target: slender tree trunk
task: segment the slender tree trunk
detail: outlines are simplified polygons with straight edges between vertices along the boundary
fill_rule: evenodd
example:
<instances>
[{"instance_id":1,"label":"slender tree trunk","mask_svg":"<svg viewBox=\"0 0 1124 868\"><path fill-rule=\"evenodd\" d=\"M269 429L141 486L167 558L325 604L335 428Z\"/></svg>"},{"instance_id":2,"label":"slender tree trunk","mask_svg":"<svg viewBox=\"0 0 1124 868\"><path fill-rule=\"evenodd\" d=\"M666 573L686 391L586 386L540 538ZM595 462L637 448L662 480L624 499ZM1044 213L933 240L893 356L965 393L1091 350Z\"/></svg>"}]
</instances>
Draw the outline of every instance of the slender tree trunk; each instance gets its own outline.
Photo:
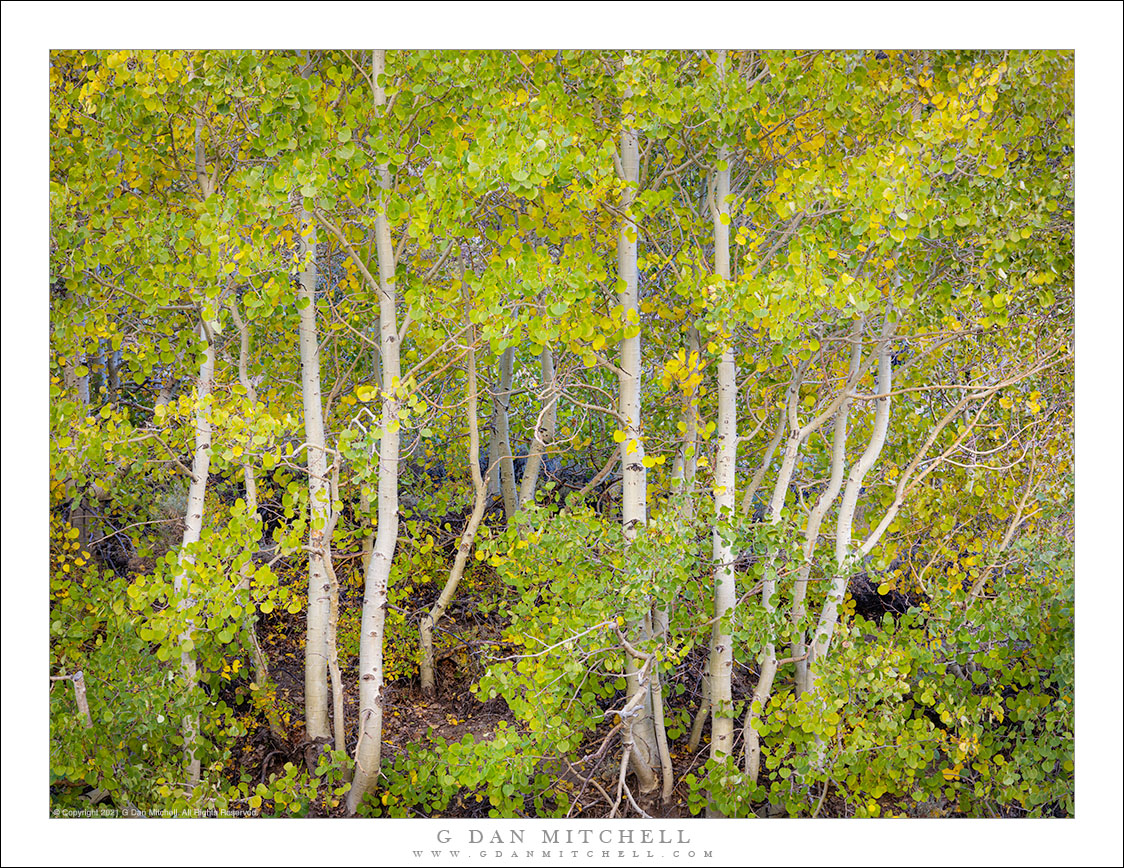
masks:
<instances>
[{"instance_id":1,"label":"slender tree trunk","mask_svg":"<svg viewBox=\"0 0 1124 868\"><path fill-rule=\"evenodd\" d=\"M801 444L840 409L855 384L855 379L850 379L829 405L802 428L798 421L798 402L800 385L809 364L807 359L798 368L787 390L786 405L789 433L788 440L768 509L768 519L771 524L780 524L787 491L794 471ZM779 663L776 654L775 643L770 639L766 643L761 656L761 667L758 680L743 726L746 772L752 783L756 784L760 766L760 736L753 723L763 715L770 696ZM774 572L777 551L770 554L762 586L762 606L771 615L775 610L776 582Z\"/></svg>"},{"instance_id":2,"label":"slender tree trunk","mask_svg":"<svg viewBox=\"0 0 1124 868\"><path fill-rule=\"evenodd\" d=\"M116 396L120 390L120 376L119 372L120 362L120 350L113 350L111 348L107 357L107 378L108 390L110 397Z\"/></svg>"},{"instance_id":3,"label":"slender tree trunk","mask_svg":"<svg viewBox=\"0 0 1124 868\"><path fill-rule=\"evenodd\" d=\"M87 355L81 360L87 372L77 378L78 394L80 403L85 406L89 406L91 401L90 386L90 368L93 363L91 356Z\"/></svg>"},{"instance_id":4,"label":"slender tree trunk","mask_svg":"<svg viewBox=\"0 0 1124 868\"><path fill-rule=\"evenodd\" d=\"M501 355L499 361L499 379L498 388L494 395L494 407L492 437L492 445L489 450L490 456L490 467L496 467L494 460L498 460L498 473L503 500L506 519L510 522L518 507L518 493L513 460L510 433L510 404L513 380L514 357L515 347L509 347ZM494 451L495 459L491 459Z\"/></svg>"},{"instance_id":5,"label":"slender tree trunk","mask_svg":"<svg viewBox=\"0 0 1124 868\"><path fill-rule=\"evenodd\" d=\"M796 670L795 687L797 698L808 690L808 652L806 640L806 628L803 624L807 586L813 564L822 521L841 490L846 461L846 446L850 397L844 397L835 417L831 458L831 476L827 487L822 493L807 522L803 550L803 561L795 583L791 611L791 620L794 638L790 648L790 655L795 662ZM852 332L852 348L848 374L843 389L849 393L851 383L856 379L861 361L861 322L856 322Z\"/></svg>"},{"instance_id":6,"label":"slender tree trunk","mask_svg":"<svg viewBox=\"0 0 1124 868\"><path fill-rule=\"evenodd\" d=\"M757 783L760 767L760 735L752 723L763 715L770 696L778 665L775 644L771 639L765 643L762 653L758 680L743 724L743 737L745 756L745 770L753 786ZM769 506L768 519L772 525L780 522L786 493L794 470L800 444L805 434L797 424L797 404L803 371L801 367L789 387L787 400L790 434ZM770 555L761 592L762 606L769 616L776 610L775 599L776 586L774 572L776 552Z\"/></svg>"},{"instance_id":7,"label":"slender tree trunk","mask_svg":"<svg viewBox=\"0 0 1124 868\"><path fill-rule=\"evenodd\" d=\"M499 432L499 417L500 411L499 392L502 388L501 384L503 367L501 359L497 367L499 376L493 383L489 390L492 400L492 410L488 423L487 473L487 491L489 500L501 496L501 470L500 466L501 456L506 452L500 443Z\"/></svg>"},{"instance_id":8,"label":"slender tree trunk","mask_svg":"<svg viewBox=\"0 0 1124 868\"><path fill-rule=\"evenodd\" d=\"M83 416L89 412L89 397L88 374L79 378L77 371L83 365L76 348L75 354L68 358L64 366L64 383L69 395L73 396L82 406ZM77 541L82 549L87 548L93 535L92 528L93 519L85 491L81 490L71 503L69 522L79 533Z\"/></svg>"},{"instance_id":9,"label":"slender tree trunk","mask_svg":"<svg viewBox=\"0 0 1124 868\"><path fill-rule=\"evenodd\" d=\"M305 720L306 738L314 742L326 742L331 736L328 712L328 635L331 605L331 582L326 564L325 532L331 507L323 413L316 306L317 278L317 241L315 224L310 213L302 208L300 252L302 261L298 299L300 314L299 339L310 511L309 568L305 654Z\"/></svg>"},{"instance_id":10,"label":"slender tree trunk","mask_svg":"<svg viewBox=\"0 0 1124 868\"><path fill-rule=\"evenodd\" d=\"M162 377L160 383L160 387L154 402L155 407L165 406L170 402L175 386L175 381L170 368Z\"/></svg>"},{"instance_id":11,"label":"slender tree trunk","mask_svg":"<svg viewBox=\"0 0 1124 868\"><path fill-rule=\"evenodd\" d=\"M714 579L714 622L710 671L710 701L712 712L711 757L719 761L733 752L732 688L731 681L733 662L732 636L723 623L733 610L736 598L736 584L733 564L735 553L728 534L723 534L723 524L733 519L736 506L735 485L737 441L737 395L736 370L733 348L727 340L721 351L718 369L717 453L714 481L715 525L712 532L712 549L715 566ZM723 292L730 277L729 260L729 208L727 199L730 186L729 149L723 144L718 149L717 158L715 207L713 217L715 272L720 281L718 292ZM725 50L718 50L717 70L720 82L725 80Z\"/></svg>"},{"instance_id":12,"label":"slender tree trunk","mask_svg":"<svg viewBox=\"0 0 1124 868\"><path fill-rule=\"evenodd\" d=\"M173 589L181 610L188 610L192 607L190 566L194 564L194 554L191 550L201 539L206 492L209 474L212 428L209 416L214 375L215 353L211 331L206 322L200 321L197 334L206 345L196 384L195 427L195 442L179 563L173 582ZM193 791L201 779L201 762L196 753L196 742L199 730L198 715L187 715L184 720L184 738L188 788ZM202 117L197 115L194 133L194 165L202 199L206 201L214 192L206 170L206 160L202 134ZM197 668L193 651L181 651L181 669L189 696L197 692ZM192 639L193 622L189 615L181 642L185 644Z\"/></svg>"},{"instance_id":13,"label":"slender tree trunk","mask_svg":"<svg viewBox=\"0 0 1124 868\"><path fill-rule=\"evenodd\" d=\"M331 544L331 538L338 515L334 506L328 529L325 533L324 564L328 576L330 601L326 639L327 660L332 692L332 716L335 750L346 751L346 728L344 712L344 689L340 670L337 644L339 605L339 582L334 568ZM333 492L338 492L339 462L333 464Z\"/></svg>"},{"instance_id":14,"label":"slender tree trunk","mask_svg":"<svg viewBox=\"0 0 1124 868\"><path fill-rule=\"evenodd\" d=\"M205 326L201 323L198 336L207 344L196 383L195 438L191 483L189 487L179 565L173 580L173 589L182 611L192 607L190 568L194 563L194 554L191 549L200 541L209 468L212 431L209 415L214 371L214 350ZM199 723L197 715L187 715L183 721L188 788L193 790L200 780L201 764L195 752ZM181 655L181 670L187 690L192 695L197 689L197 671L194 652L183 651ZM190 617L180 642L192 640L193 623Z\"/></svg>"},{"instance_id":15,"label":"slender tree trunk","mask_svg":"<svg viewBox=\"0 0 1124 868\"><path fill-rule=\"evenodd\" d=\"M519 493L518 506L533 502L545 450L554 440L556 428L558 395L555 379L554 361L552 349L545 346L540 356L542 388L542 407L535 428L533 440L525 465Z\"/></svg>"},{"instance_id":16,"label":"slender tree trunk","mask_svg":"<svg viewBox=\"0 0 1124 868\"><path fill-rule=\"evenodd\" d=\"M63 364L63 381L64 387L69 396L76 398L80 397L78 378L76 371L79 365L76 354L66 358Z\"/></svg>"},{"instance_id":17,"label":"slender tree trunk","mask_svg":"<svg viewBox=\"0 0 1124 868\"><path fill-rule=\"evenodd\" d=\"M866 476L877 460L884 445L889 425L891 405L889 394L892 384L892 365L889 338L892 333L892 321L888 320L879 352L876 393L883 396L876 399L875 417L870 442L850 472L839 510L836 532L836 574L820 614L813 639L808 677L808 690L813 691L815 684L815 665L817 661L826 658L834 630L838 620L838 611L845 595L853 565L851 555L852 527L859 494Z\"/></svg>"},{"instance_id":18,"label":"slender tree trunk","mask_svg":"<svg viewBox=\"0 0 1124 868\"><path fill-rule=\"evenodd\" d=\"M362 554L361 563L362 575L366 575L374 545L375 529L371 520L372 516L371 492L369 488L369 482L365 480L360 484L359 499L359 513L358 520L361 528L362 540ZM380 354L372 350L371 356L377 387L381 391L383 387L383 381ZM367 260L370 261L372 252L368 243Z\"/></svg>"},{"instance_id":19,"label":"slender tree trunk","mask_svg":"<svg viewBox=\"0 0 1124 868\"><path fill-rule=\"evenodd\" d=\"M90 390L90 361L88 355L76 354L75 359L77 364L67 367L68 381L72 381L76 396L84 414L88 413L91 401ZM81 493L72 506L70 523L79 531L78 543L83 549L87 547L95 532L92 527L93 521L89 504L84 493ZM78 375L77 370L85 370L84 374Z\"/></svg>"},{"instance_id":20,"label":"slender tree trunk","mask_svg":"<svg viewBox=\"0 0 1124 868\"><path fill-rule=\"evenodd\" d=\"M741 511L743 515L749 515L753 506L753 497L759 489L771 465L777 448L783 439L786 426L786 415L783 411L779 414L776 427L767 445L761 462L753 477L746 488L741 505Z\"/></svg>"},{"instance_id":21,"label":"slender tree trunk","mask_svg":"<svg viewBox=\"0 0 1124 868\"><path fill-rule=\"evenodd\" d=\"M420 625L421 659L420 674L422 691L431 698L436 692L433 633L455 594L463 573L487 504L487 482L480 472L479 459L478 390L475 355L475 332L470 322L468 295L464 269L462 263L462 279L466 300L466 319L468 323L467 376L467 392L466 411L469 433L468 464L475 494L473 509L462 535L453 566L441 594L431 610L423 618Z\"/></svg>"},{"instance_id":22,"label":"slender tree trunk","mask_svg":"<svg viewBox=\"0 0 1124 868\"><path fill-rule=\"evenodd\" d=\"M694 484L696 476L698 459L698 389L691 389L683 394L681 416L683 428L683 436L673 464L671 479L674 487L679 487L679 514L688 522L694 518ZM685 353L690 374L696 373L695 368L701 364L699 330L692 325L687 331Z\"/></svg>"},{"instance_id":23,"label":"slender tree trunk","mask_svg":"<svg viewBox=\"0 0 1124 868\"><path fill-rule=\"evenodd\" d=\"M255 616L248 606L243 624L250 647L254 673L254 682L266 700L259 706L264 713L272 735L279 743L284 743L287 738L275 698L275 691L271 689L267 657L256 635ZM257 392L248 375L248 363L250 347L250 335L249 328L240 315L237 300L232 300L230 307L233 321L240 334L240 348L238 365L239 379L246 392L246 403L253 413L257 406ZM250 514L258 515L258 499L255 470L252 462L248 460L242 465L247 509ZM249 592L254 571L252 560L248 560L242 567L242 587Z\"/></svg>"},{"instance_id":24,"label":"slender tree trunk","mask_svg":"<svg viewBox=\"0 0 1124 868\"><path fill-rule=\"evenodd\" d=\"M653 721L661 770L661 800L664 805L670 804L675 782L673 767L666 730L662 682L659 671L659 661L658 656L652 665L651 697L653 713ZM661 643L665 645L668 632L668 614L665 607L655 606L653 614L653 633Z\"/></svg>"},{"instance_id":25,"label":"slender tree trunk","mask_svg":"<svg viewBox=\"0 0 1124 868\"><path fill-rule=\"evenodd\" d=\"M359 690L359 723L355 775L347 803L348 813L354 814L362 800L374 786L380 771L383 706L383 654L385 613L388 600L388 582L397 542L398 522L399 401L397 391L401 374L396 311L395 265L390 229L384 209L391 186L390 168L384 163L376 171L380 199L375 228L379 276L380 322L380 342L383 362L382 429L384 433L379 446L378 519L376 540L366 575L360 635ZM375 49L372 64L375 106L381 107L386 105L385 91L380 79L384 72L385 51Z\"/></svg>"},{"instance_id":26,"label":"slender tree trunk","mask_svg":"<svg viewBox=\"0 0 1124 868\"><path fill-rule=\"evenodd\" d=\"M622 451L623 477L623 525L626 541L632 542L647 519L646 485L641 409L641 349L638 325L639 312L637 257L638 229L630 213L639 181L639 141L637 132L629 127L627 119L621 134L621 161L625 184L621 199L622 220L618 240L618 275L621 286L620 301L626 322L637 323L637 333L620 341L620 413L626 427ZM631 728L633 744L629 757L642 794L651 793L658 785L656 769L658 745L654 727L649 678L642 679L638 662L626 653L626 684L631 702L642 689L646 695L638 705L639 713ZM638 624L632 625L633 635L638 633L641 643L652 637L651 615Z\"/></svg>"},{"instance_id":27,"label":"slender tree trunk","mask_svg":"<svg viewBox=\"0 0 1124 868\"><path fill-rule=\"evenodd\" d=\"M698 389L691 389L683 394L682 413L683 437L673 465L672 476L672 488L678 492L677 511L688 534L692 534L692 526L695 516L695 483L698 460ZM694 718L688 744L689 751L693 752L697 749L710 708L710 661L713 657L713 630L709 642L708 663L703 672L700 702ZM692 325L687 332L685 353L690 373L694 373L694 366L701 363L699 331ZM662 622L667 623L669 612L661 612Z\"/></svg>"},{"instance_id":28,"label":"slender tree trunk","mask_svg":"<svg viewBox=\"0 0 1124 868\"><path fill-rule=\"evenodd\" d=\"M710 707L710 690L709 661L712 657L708 655L708 665L702 679L700 703L695 715L688 741L688 751L693 753L698 748ZM713 655L713 644L711 644L710 654Z\"/></svg>"},{"instance_id":29,"label":"slender tree trunk","mask_svg":"<svg viewBox=\"0 0 1124 868\"><path fill-rule=\"evenodd\" d=\"M374 546L375 537L374 529L367 526L370 522L371 508L370 498L365 482L361 485L359 497L359 519L362 524L362 545L361 568L364 575L368 569Z\"/></svg>"}]
</instances>

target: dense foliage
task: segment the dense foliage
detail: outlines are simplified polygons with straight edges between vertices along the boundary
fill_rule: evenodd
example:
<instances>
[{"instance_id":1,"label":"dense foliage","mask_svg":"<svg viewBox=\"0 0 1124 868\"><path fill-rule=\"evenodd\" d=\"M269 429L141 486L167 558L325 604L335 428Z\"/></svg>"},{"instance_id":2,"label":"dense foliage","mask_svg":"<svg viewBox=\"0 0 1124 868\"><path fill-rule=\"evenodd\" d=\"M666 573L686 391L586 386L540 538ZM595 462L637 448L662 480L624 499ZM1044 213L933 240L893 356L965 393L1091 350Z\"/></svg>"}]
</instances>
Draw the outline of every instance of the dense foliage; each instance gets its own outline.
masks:
<instances>
[{"instance_id":1,"label":"dense foliage","mask_svg":"<svg viewBox=\"0 0 1124 868\"><path fill-rule=\"evenodd\" d=\"M828 816L1066 816L1074 813L1073 509L1073 54L1062 52L369 52L118 51L60 51L51 54L50 627L51 806L111 803L120 811L249 810L267 815L574 816L685 814ZM346 801L375 731L375 779ZM389 578L376 629L377 565L389 545ZM436 691L427 679L420 631L432 630ZM640 419L625 402L638 381ZM355 694L377 677L374 703Z\"/></svg>"}]
</instances>

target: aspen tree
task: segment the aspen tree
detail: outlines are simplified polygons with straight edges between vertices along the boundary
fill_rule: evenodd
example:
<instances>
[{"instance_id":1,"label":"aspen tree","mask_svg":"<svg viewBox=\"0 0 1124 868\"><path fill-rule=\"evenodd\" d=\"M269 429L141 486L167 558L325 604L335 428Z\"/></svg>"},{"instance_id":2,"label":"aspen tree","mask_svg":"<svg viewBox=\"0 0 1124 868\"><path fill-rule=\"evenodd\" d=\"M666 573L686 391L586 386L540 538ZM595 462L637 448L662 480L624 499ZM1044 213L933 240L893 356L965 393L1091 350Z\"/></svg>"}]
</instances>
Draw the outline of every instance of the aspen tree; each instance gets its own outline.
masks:
<instances>
[{"instance_id":1,"label":"aspen tree","mask_svg":"<svg viewBox=\"0 0 1124 868\"><path fill-rule=\"evenodd\" d=\"M722 621L729 617L735 603L736 591L733 563L735 553L723 526L734 515L737 438L737 393L734 351L728 340L720 349L718 376L717 456L714 478L715 526L712 532L714 569L714 623L710 669L710 697L712 709L711 757L718 760L732 753L733 731L731 678L733 662L732 638ZM730 156L728 147L722 142L717 151L713 221L714 233L714 270L719 282L715 289L722 293L730 278L729 235ZM725 50L719 50L716 65L720 86L725 83Z\"/></svg>"},{"instance_id":2,"label":"aspen tree","mask_svg":"<svg viewBox=\"0 0 1124 868\"><path fill-rule=\"evenodd\" d=\"M622 518L626 541L633 541L647 521L647 491L642 424L641 389L641 341L640 337L637 263L638 229L630 210L635 199L639 178L639 133L629 125L631 118L626 117L621 131L620 156L622 186L620 208L622 215L617 244L620 302L625 321L632 324L632 334L620 342L619 411L625 430L622 445L623 487ZM626 681L630 700L640 692L645 694L636 707L634 719L626 722L626 739L631 741L630 763L642 794L651 793L658 785L655 769L658 761L658 750L648 678L641 678L642 668L631 655L627 655ZM651 614L647 614L635 628L644 640L652 634ZM629 99L632 91L626 87L623 98Z\"/></svg>"},{"instance_id":3,"label":"aspen tree","mask_svg":"<svg viewBox=\"0 0 1124 868\"><path fill-rule=\"evenodd\" d=\"M476 337L470 318L471 299L462 252L461 281L465 302L465 318L468 323L466 357L467 392L465 409L469 433L468 456L469 471L474 493L473 506L456 551L454 562L440 596L430 611L423 616L420 627L421 652L420 676L422 691L432 697L436 692L436 683L433 633L448 607L463 576L477 531L483 518L488 499L487 479L494 471L482 475L478 458L480 446L478 411L478 390L475 343Z\"/></svg>"},{"instance_id":4,"label":"aspen tree","mask_svg":"<svg viewBox=\"0 0 1124 868\"><path fill-rule=\"evenodd\" d=\"M298 303L300 318L301 381L304 413L306 464L308 475L310 522L308 566L308 602L305 650L305 724L307 737L312 741L327 740L331 735L328 708L328 637L332 588L326 561L331 557L330 540L325 538L325 530L331 509L331 498L324 427L318 330L316 319L316 287L318 276L316 257L316 226L311 213L302 207L300 252L301 264Z\"/></svg>"},{"instance_id":5,"label":"aspen tree","mask_svg":"<svg viewBox=\"0 0 1124 868\"><path fill-rule=\"evenodd\" d=\"M367 567L360 632L359 691L359 718L354 777L347 801L348 812L354 814L363 799L373 787L380 771L383 712L383 659L384 629L390 572L397 544L399 513L398 488L400 355L396 303L395 255L385 208L392 181L389 168L384 162L375 169L380 198L375 223L375 236L378 266L378 288L383 387L380 392L382 401L381 427L383 432L379 445L376 541ZM385 50L377 49L373 52L371 73L374 105L378 111L386 106L385 85Z\"/></svg>"}]
</instances>

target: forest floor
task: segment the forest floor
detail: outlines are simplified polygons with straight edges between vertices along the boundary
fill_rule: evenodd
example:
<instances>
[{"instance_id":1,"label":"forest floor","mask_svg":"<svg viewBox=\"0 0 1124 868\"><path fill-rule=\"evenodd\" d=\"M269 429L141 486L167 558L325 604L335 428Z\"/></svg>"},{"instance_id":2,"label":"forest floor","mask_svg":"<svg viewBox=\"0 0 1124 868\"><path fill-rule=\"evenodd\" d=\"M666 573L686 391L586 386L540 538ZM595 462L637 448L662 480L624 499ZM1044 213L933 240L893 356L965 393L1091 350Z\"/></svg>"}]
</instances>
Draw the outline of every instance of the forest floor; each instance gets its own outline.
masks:
<instances>
[{"instance_id":1,"label":"forest floor","mask_svg":"<svg viewBox=\"0 0 1124 868\"><path fill-rule=\"evenodd\" d=\"M396 757L435 744L438 738L449 744L469 735L475 742L491 740L501 721L512 728L520 725L501 698L481 701L469 689L480 673L463 670L451 656L438 660L437 695L429 699L421 690L416 675L388 682L384 688L383 765L391 764ZM252 718L252 725L235 750L236 773L264 782L289 762L307 766L316 754L304 731L304 648L303 621L297 618L276 615L265 618L258 628L286 728L286 742L278 744L260 711ZM565 764L543 768L567 783L574 792L585 792L572 816L595 818L608 816L611 806L597 792L614 793L619 772L619 752L611 743L595 766L581 770ZM709 751L705 737L697 752L688 752L686 734L670 745L677 786L668 805L659 804L658 796L643 805L652 817L671 818L691 816L687 808L688 788L683 778L704 763ZM354 720L358 720L357 659L341 654L341 676L344 687L345 720L350 723L345 738L349 755L355 752ZM582 757L598 753L613 727L607 722L593 731L574 753ZM456 817L485 816L488 804L455 800L444 815ZM695 679L690 694L696 694L703 661L701 655L696 665L683 666L684 677ZM753 689L746 678L744 688Z\"/></svg>"}]
</instances>

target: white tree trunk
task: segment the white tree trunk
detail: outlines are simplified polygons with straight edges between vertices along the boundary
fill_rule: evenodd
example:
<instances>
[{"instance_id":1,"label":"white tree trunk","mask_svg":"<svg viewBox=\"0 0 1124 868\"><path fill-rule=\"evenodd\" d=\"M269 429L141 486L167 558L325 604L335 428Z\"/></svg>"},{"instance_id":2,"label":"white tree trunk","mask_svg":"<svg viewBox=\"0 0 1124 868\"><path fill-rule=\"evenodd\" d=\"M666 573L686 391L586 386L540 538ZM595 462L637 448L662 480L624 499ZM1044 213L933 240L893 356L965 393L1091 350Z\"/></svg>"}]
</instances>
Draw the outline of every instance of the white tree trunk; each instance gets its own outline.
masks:
<instances>
[{"instance_id":1,"label":"white tree trunk","mask_svg":"<svg viewBox=\"0 0 1124 868\"><path fill-rule=\"evenodd\" d=\"M850 398L846 396L836 412L834 427L831 460L831 476L827 487L822 493L808 519L802 553L803 561L795 583L791 612L794 638L790 650L790 655L795 662L796 670L795 690L798 697L808 689L808 652L806 640L806 629L801 623L805 615L805 603L809 579L823 519L841 490L846 461L846 443ZM850 385L857 377L861 359L861 324L857 322L852 332L852 350L847 381L843 385L844 392L850 392Z\"/></svg>"},{"instance_id":2,"label":"white tree trunk","mask_svg":"<svg viewBox=\"0 0 1124 868\"><path fill-rule=\"evenodd\" d=\"M110 350L107 357L107 380L108 390L110 397L116 396L120 390L120 368L121 354L120 350Z\"/></svg>"},{"instance_id":3,"label":"white tree trunk","mask_svg":"<svg viewBox=\"0 0 1124 868\"><path fill-rule=\"evenodd\" d=\"M767 446L760 465L746 488L741 505L741 511L743 515L749 515L752 509L753 498L759 488L772 463L775 452L784 436L786 425L786 412L780 412L776 428Z\"/></svg>"},{"instance_id":4,"label":"white tree trunk","mask_svg":"<svg viewBox=\"0 0 1124 868\"><path fill-rule=\"evenodd\" d=\"M399 432L399 405L397 390L401 374L396 312L395 263L390 228L384 211L391 186L390 168L383 164L376 170L380 199L375 229L379 276L380 322L380 341L383 362L382 427L384 433L379 445L378 514L376 540L366 575L360 635L359 690L359 724L355 775L347 803L347 812L354 814L362 800L375 784L380 771L383 712L383 647L389 576L396 548L399 518L398 488ZM386 104L385 90L380 79L384 73L385 52L375 49L372 64L375 106L381 107Z\"/></svg>"},{"instance_id":5,"label":"white tree trunk","mask_svg":"<svg viewBox=\"0 0 1124 868\"><path fill-rule=\"evenodd\" d=\"M302 265L298 294L301 373L310 509L309 568L305 655L305 725L307 738L312 741L327 740L331 735L328 710L328 635L331 606L331 583L325 561L326 554L324 534L331 506L324 427L316 307L317 265L316 261L317 237L312 215L302 208L302 229L300 247Z\"/></svg>"},{"instance_id":6,"label":"white tree trunk","mask_svg":"<svg viewBox=\"0 0 1124 868\"><path fill-rule=\"evenodd\" d=\"M93 362L89 354L82 357L82 363L86 370L86 373L78 377L77 381L78 389L78 396L80 403L84 406L89 406L91 400L90 391L90 368Z\"/></svg>"},{"instance_id":7,"label":"white tree trunk","mask_svg":"<svg viewBox=\"0 0 1124 868\"><path fill-rule=\"evenodd\" d=\"M359 508L360 520L363 524L361 529L362 537L362 545L361 566L364 576L368 569L375 539L375 529L370 526L371 506L370 497L366 488L366 482L361 484L359 499Z\"/></svg>"},{"instance_id":8,"label":"white tree trunk","mask_svg":"<svg viewBox=\"0 0 1124 868\"><path fill-rule=\"evenodd\" d=\"M625 428L625 439L622 445L623 485L622 520L626 541L634 540L640 527L647 523L646 472L643 464L644 448L642 437L641 398L641 341L638 333L620 342L619 409ZM630 213L639 181L639 141L636 131L626 126L621 132L621 162L625 184L621 198L622 219L618 239L618 275L620 287L620 301L626 322L639 323L637 253L638 229ZM658 751L649 685L651 679L641 678L640 667L631 655L626 654L626 680L630 703L641 690L646 694L638 704L638 715L631 725L632 748L629 759L642 794L651 793L659 785L655 771ZM632 626L633 632L643 642L652 635L651 616Z\"/></svg>"},{"instance_id":9,"label":"white tree trunk","mask_svg":"<svg viewBox=\"0 0 1124 868\"><path fill-rule=\"evenodd\" d=\"M786 406L790 433L784 456L772 494L768 514L769 523L776 524L780 522L786 494L794 471L801 444L839 410L846 400L857 379L858 371L849 378L845 386L823 410L803 427L799 426L798 415L799 387L809 363L802 362L788 388ZM774 642L768 641L763 649L761 672L744 722L745 766L747 774L755 785L760 767L760 737L752 722L764 713L779 665ZM765 578L762 583L762 603L767 613L775 612L776 581L773 573L776 551L770 555ZM859 373L866 366L860 364Z\"/></svg>"},{"instance_id":10,"label":"white tree trunk","mask_svg":"<svg viewBox=\"0 0 1124 868\"><path fill-rule=\"evenodd\" d=\"M811 649L808 677L808 690L814 690L816 662L826 657L830 647L831 638L838 620L838 611L845 595L853 564L851 555L852 527L859 494L866 475L877 460L884 445L889 425L891 402L889 395L892 383L892 365L889 338L892 332L892 322L888 321L882 340L879 354L876 393L882 396L876 399L875 417L870 442L850 472L839 510L836 533L836 574L818 620Z\"/></svg>"},{"instance_id":11,"label":"white tree trunk","mask_svg":"<svg viewBox=\"0 0 1124 868\"><path fill-rule=\"evenodd\" d=\"M420 668L421 688L431 698L436 692L433 633L456 592L474 543L475 536L484 514L488 498L486 480L480 472L479 459L478 390L475 357L475 332L470 323L468 330L467 369L467 390L466 413L469 431L468 464L475 494L473 509L462 535L451 571L444 587L432 610L423 617L420 626L420 636L422 656ZM466 321L470 317L466 301ZM462 286L464 283L464 272L462 267Z\"/></svg>"},{"instance_id":12,"label":"white tree trunk","mask_svg":"<svg viewBox=\"0 0 1124 868\"><path fill-rule=\"evenodd\" d=\"M194 563L194 554L188 548L200 542L209 469L212 429L209 417L214 370L214 350L205 328L201 323L198 336L207 343L196 384L195 442L179 564L173 582L173 587L181 609L191 608L191 580L187 568ZM184 721L185 757L187 765L187 786L193 790L200 780L201 764L195 752L195 744L199 726L197 716L187 716ZM197 690L197 671L194 652L181 652L181 671L189 693ZM193 627L190 619L180 642L192 639Z\"/></svg>"},{"instance_id":13,"label":"white tree trunk","mask_svg":"<svg viewBox=\"0 0 1124 868\"><path fill-rule=\"evenodd\" d=\"M760 736L752 723L764 714L778 666L775 644L772 640L766 642L761 657L761 665L758 679L743 726L743 736L746 772L752 783L756 786L760 768ZM768 521L774 525L780 522L785 497L795 466L800 444L806 433L798 427L797 412L800 385L806 368L802 365L789 385L786 404L790 432L783 459L772 494L768 514ZM761 593L763 607L770 616L775 610L775 579L773 572L776 552L770 554Z\"/></svg>"},{"instance_id":14,"label":"white tree trunk","mask_svg":"<svg viewBox=\"0 0 1124 868\"><path fill-rule=\"evenodd\" d=\"M533 502L544 453L555 437L558 399L555 375L553 353L549 347L544 347L540 355L542 390L542 408L537 419L530 451L525 465L519 493L518 506Z\"/></svg>"},{"instance_id":15,"label":"white tree trunk","mask_svg":"<svg viewBox=\"0 0 1124 868\"><path fill-rule=\"evenodd\" d=\"M232 300L230 307L233 321L240 334L240 346L238 366L239 380L246 392L246 404L250 409L249 416L255 412L257 405L257 392L248 375L248 366L250 347L250 333L248 325L241 317L237 300ZM251 607L247 607L243 625L250 645L254 674L254 682L259 690L265 689L266 697L272 697L272 691L267 689L269 682L268 660L256 634L255 617ZM258 512L258 496L254 466L248 456L243 468L247 511L255 516ZM284 743L287 739L277 703L271 699L261 705L273 736L280 743ZM247 560L242 569L242 589L250 591L254 568L252 560Z\"/></svg>"},{"instance_id":16,"label":"white tree trunk","mask_svg":"<svg viewBox=\"0 0 1124 868\"><path fill-rule=\"evenodd\" d=\"M212 428L209 416L214 375L215 353L211 332L206 322L201 321L198 327L198 336L206 345L196 384L195 427L195 442L179 563L173 582L173 589L181 610L190 609L193 603L191 596L191 579L187 567L194 563L194 555L189 548L200 542L210 463ZM185 759L187 767L187 787L193 791L201 779L201 762L194 750L199 726L198 716L187 716L184 720ZM207 180L205 152L202 139L202 117L197 117L195 127L194 160L202 198L207 200L214 190ZM197 690L197 670L194 652L182 651L181 668L189 694ZM194 622L189 618L181 642L191 641Z\"/></svg>"},{"instance_id":17,"label":"white tree trunk","mask_svg":"<svg viewBox=\"0 0 1124 868\"><path fill-rule=\"evenodd\" d=\"M737 398L736 369L733 347L727 342L721 349L718 372L717 454L714 475L715 526L712 530L712 555L714 563L714 618L710 672L710 701L712 712L711 741L711 757L719 761L733 752L732 686L731 682L733 659L732 637L722 622L733 610L736 598L736 583L733 565L735 553L728 537L721 533L721 525L734 519L737 439ZM718 292L723 294L730 277L729 252L729 204L727 200L730 192L729 149L723 144L718 148L713 219L715 273L720 280ZM725 50L719 50L716 65L720 84L725 81Z\"/></svg>"},{"instance_id":18,"label":"white tree trunk","mask_svg":"<svg viewBox=\"0 0 1124 868\"><path fill-rule=\"evenodd\" d=\"M494 406L492 436L490 451L490 466L496 469L492 472L499 476L506 520L510 521L516 512L518 505L518 494L513 461L510 432L510 404L513 380L514 357L515 347L509 347L501 355L499 361L499 381L498 388L494 395ZM491 459L493 451L498 462L498 467Z\"/></svg>"}]
</instances>

